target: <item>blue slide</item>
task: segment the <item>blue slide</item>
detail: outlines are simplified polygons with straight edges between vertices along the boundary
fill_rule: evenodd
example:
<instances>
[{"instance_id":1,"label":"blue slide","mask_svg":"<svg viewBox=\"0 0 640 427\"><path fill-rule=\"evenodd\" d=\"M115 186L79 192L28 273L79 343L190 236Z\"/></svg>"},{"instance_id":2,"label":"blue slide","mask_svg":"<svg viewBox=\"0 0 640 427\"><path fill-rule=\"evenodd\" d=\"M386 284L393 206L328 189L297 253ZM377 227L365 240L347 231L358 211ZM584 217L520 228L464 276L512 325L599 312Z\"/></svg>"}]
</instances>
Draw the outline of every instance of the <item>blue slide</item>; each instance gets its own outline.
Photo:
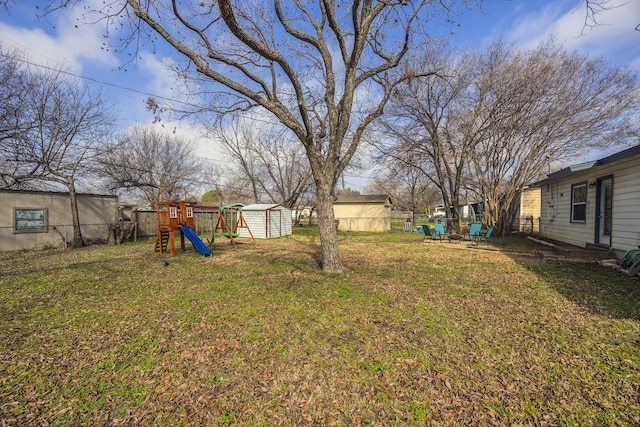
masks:
<instances>
[{"instance_id":1,"label":"blue slide","mask_svg":"<svg viewBox=\"0 0 640 427\"><path fill-rule=\"evenodd\" d=\"M208 256L212 255L212 252L202 241L190 227L186 226L181 226L179 227L182 232L189 240L192 244L196 251L204 256Z\"/></svg>"}]
</instances>

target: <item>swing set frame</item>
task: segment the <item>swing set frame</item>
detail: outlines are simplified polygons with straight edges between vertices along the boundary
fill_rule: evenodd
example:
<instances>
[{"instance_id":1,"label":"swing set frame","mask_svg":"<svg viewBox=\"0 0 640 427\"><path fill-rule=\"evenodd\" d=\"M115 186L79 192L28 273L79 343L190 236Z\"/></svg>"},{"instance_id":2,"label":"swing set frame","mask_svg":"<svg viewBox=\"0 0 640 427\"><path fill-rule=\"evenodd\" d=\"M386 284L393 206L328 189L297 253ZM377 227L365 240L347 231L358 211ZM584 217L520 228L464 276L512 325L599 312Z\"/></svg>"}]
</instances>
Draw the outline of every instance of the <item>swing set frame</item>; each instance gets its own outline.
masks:
<instances>
[{"instance_id":1,"label":"swing set frame","mask_svg":"<svg viewBox=\"0 0 640 427\"><path fill-rule=\"evenodd\" d=\"M231 244L236 245L236 240L240 235L237 229L246 229L253 244L257 243L250 229L243 216L241 208L237 207L220 207L217 223L213 234L211 244L215 242L216 231L221 230L223 236L229 239ZM227 215L231 221L226 220ZM228 225L230 221L232 225Z\"/></svg>"}]
</instances>

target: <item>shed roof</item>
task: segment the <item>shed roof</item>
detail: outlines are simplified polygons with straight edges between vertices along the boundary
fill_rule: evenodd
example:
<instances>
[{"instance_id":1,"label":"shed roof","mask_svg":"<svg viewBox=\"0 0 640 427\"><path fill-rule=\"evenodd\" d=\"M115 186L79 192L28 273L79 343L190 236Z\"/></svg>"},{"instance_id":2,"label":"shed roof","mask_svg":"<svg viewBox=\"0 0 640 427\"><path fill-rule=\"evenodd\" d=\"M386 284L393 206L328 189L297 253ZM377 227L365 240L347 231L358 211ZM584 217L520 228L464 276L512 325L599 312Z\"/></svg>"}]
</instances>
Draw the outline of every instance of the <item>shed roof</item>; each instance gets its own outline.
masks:
<instances>
[{"instance_id":1,"label":"shed roof","mask_svg":"<svg viewBox=\"0 0 640 427\"><path fill-rule=\"evenodd\" d=\"M334 204L380 204L393 203L389 195L348 195L339 197L334 201Z\"/></svg>"},{"instance_id":2,"label":"shed roof","mask_svg":"<svg viewBox=\"0 0 640 427\"><path fill-rule=\"evenodd\" d=\"M281 205L277 204L250 204L250 205L243 206L242 211L262 211L278 209L288 209Z\"/></svg>"}]
</instances>

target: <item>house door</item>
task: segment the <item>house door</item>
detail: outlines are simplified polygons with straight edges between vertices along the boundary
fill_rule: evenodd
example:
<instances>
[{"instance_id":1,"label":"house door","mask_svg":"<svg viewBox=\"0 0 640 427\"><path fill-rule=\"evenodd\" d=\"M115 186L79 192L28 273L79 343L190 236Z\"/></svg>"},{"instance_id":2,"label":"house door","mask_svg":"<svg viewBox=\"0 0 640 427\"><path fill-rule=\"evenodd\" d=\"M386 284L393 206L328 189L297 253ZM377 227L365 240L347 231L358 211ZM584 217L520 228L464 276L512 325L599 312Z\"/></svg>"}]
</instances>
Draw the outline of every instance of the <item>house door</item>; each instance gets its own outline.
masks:
<instances>
[{"instance_id":1,"label":"house door","mask_svg":"<svg viewBox=\"0 0 640 427\"><path fill-rule=\"evenodd\" d=\"M595 243L602 246L611 247L611 241L613 210L613 181L612 177L608 177L604 178L598 179L596 187L596 222Z\"/></svg>"}]
</instances>

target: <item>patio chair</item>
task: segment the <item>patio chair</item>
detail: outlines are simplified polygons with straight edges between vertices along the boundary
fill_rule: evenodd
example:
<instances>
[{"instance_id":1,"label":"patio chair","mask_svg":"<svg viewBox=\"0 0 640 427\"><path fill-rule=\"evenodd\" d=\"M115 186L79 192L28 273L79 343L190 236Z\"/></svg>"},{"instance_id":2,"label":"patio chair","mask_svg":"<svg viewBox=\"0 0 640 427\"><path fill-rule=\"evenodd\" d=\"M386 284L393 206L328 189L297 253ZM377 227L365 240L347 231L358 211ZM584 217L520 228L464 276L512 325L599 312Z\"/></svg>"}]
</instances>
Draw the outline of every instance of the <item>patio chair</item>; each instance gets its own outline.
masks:
<instances>
[{"instance_id":1,"label":"patio chair","mask_svg":"<svg viewBox=\"0 0 640 427\"><path fill-rule=\"evenodd\" d=\"M464 233L463 239L466 240L473 240L473 237L477 236L481 234L481 230L482 224L480 223L472 223L468 232Z\"/></svg>"},{"instance_id":2,"label":"patio chair","mask_svg":"<svg viewBox=\"0 0 640 427\"><path fill-rule=\"evenodd\" d=\"M435 225L434 223L434 228L436 236L438 236L441 241L443 237L449 236L449 233L446 232L442 223L436 223Z\"/></svg>"},{"instance_id":3,"label":"patio chair","mask_svg":"<svg viewBox=\"0 0 640 427\"><path fill-rule=\"evenodd\" d=\"M422 229L424 233L424 237L422 242L434 240L439 238L436 234L432 233L428 225L424 224L426 225L422 225Z\"/></svg>"},{"instance_id":4,"label":"patio chair","mask_svg":"<svg viewBox=\"0 0 640 427\"><path fill-rule=\"evenodd\" d=\"M473 236L473 243L474 241L476 245L481 241L487 242L488 243L492 243L491 236L492 233L494 229L493 225L488 228L488 229L484 235L482 234L478 234L480 235Z\"/></svg>"}]
</instances>

